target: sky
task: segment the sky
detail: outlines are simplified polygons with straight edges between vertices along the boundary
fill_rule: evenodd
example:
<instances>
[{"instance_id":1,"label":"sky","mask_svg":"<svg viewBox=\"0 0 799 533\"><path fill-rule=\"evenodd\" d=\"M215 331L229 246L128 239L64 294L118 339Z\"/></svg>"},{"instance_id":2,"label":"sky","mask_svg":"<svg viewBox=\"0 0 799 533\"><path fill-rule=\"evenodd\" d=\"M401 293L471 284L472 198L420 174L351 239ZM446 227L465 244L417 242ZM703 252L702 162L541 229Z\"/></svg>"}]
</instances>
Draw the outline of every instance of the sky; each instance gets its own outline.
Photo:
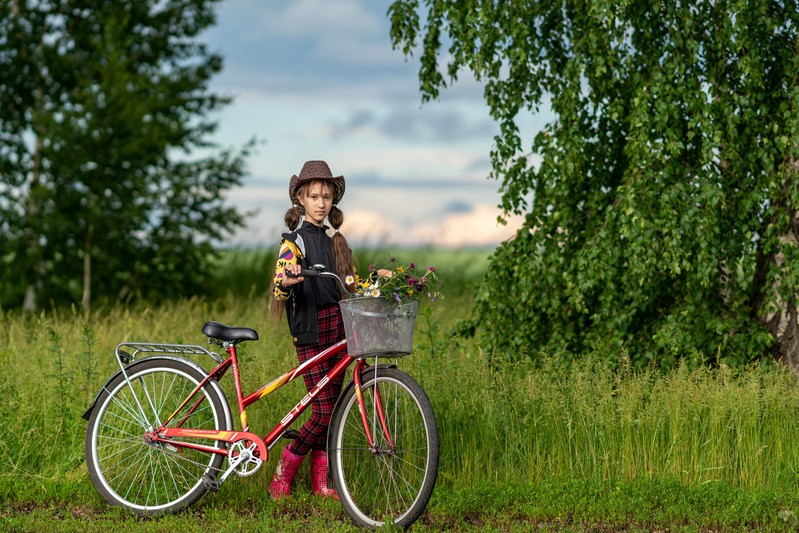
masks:
<instances>
[{"instance_id":1,"label":"sky","mask_svg":"<svg viewBox=\"0 0 799 533\"><path fill-rule=\"evenodd\" d=\"M327 161L334 175L345 175L347 192L339 205L346 218L341 230L352 246L494 247L514 233L522 221L512 216L505 226L498 224L499 182L488 179L493 138L498 131L482 99L482 87L466 72L436 100L422 104L418 83L418 60L391 48L387 12L389 0L223 0L218 6L218 23L203 36L211 51L223 55L225 66L210 88L234 99L218 116L219 129L213 138L224 147L240 146L253 136L262 141L250 162L242 187L230 192L229 201L243 210L258 210L247 226L233 237L232 244L246 246L275 246L285 228L282 215L291 206L287 191L290 177L299 173L305 160L320 159Z\"/></svg>"}]
</instances>

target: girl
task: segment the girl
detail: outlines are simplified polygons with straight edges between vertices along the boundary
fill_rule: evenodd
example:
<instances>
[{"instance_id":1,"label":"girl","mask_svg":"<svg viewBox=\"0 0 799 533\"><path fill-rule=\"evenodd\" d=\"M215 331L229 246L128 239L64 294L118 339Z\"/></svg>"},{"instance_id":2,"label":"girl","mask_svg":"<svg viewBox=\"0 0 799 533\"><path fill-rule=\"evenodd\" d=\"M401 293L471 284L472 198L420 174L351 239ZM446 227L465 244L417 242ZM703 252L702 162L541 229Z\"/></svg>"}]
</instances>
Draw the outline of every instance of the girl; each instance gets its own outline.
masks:
<instances>
[{"instance_id":1,"label":"girl","mask_svg":"<svg viewBox=\"0 0 799 533\"><path fill-rule=\"evenodd\" d=\"M335 281L327 278L288 277L286 273L298 274L309 265L322 264L345 280L349 276L356 277L352 252L346 240L338 231L343 221L343 212L336 206L344 194L345 184L343 176L334 177L325 161L307 161L298 175L291 176L289 193L293 206L285 213L285 223L292 232L284 234L280 246L273 285L273 315L276 319L285 309L300 365L344 337L344 330L338 303L342 298ZM270 495L274 498L290 495L290 486L303 459L310 452L311 487L314 494L339 499L336 491L327 487L327 470L326 437L332 411L341 391L343 375L312 399L312 416L300 429L298 438L291 444L285 447L269 488ZM303 374L308 392L341 359L341 354ZM334 233L332 238L328 236L324 220L329 221ZM354 292L354 284L348 288Z\"/></svg>"}]
</instances>

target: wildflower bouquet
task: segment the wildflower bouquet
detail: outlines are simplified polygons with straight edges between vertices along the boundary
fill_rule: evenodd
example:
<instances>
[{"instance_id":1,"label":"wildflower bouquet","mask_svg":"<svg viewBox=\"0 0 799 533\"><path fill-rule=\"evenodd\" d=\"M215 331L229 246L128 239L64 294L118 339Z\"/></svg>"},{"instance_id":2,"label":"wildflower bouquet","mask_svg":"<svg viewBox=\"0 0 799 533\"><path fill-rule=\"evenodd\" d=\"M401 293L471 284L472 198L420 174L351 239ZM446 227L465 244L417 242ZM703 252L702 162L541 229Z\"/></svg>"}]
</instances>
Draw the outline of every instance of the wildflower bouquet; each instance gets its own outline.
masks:
<instances>
[{"instance_id":1,"label":"wildflower bouquet","mask_svg":"<svg viewBox=\"0 0 799 533\"><path fill-rule=\"evenodd\" d=\"M370 274L368 278L359 281L357 285L357 295L367 297L382 297L387 300L402 303L409 300L418 300L427 297L432 303L443 296L439 289L440 284L435 266L429 266L423 271L418 270L414 262L404 265L397 262L396 258L391 257L386 268L379 268L374 264L369 267Z\"/></svg>"},{"instance_id":2,"label":"wildflower bouquet","mask_svg":"<svg viewBox=\"0 0 799 533\"><path fill-rule=\"evenodd\" d=\"M435 267L430 266L424 271L417 270L415 263L400 264L392 256L387 268L377 268L374 264L369 267L370 275L365 279L357 281L350 276L344 281L348 284L356 283L356 298L340 301L345 331L348 343L348 354L356 356L373 355L377 357L406 355L412 352L412 343L414 322L420 299L426 297L432 302L442 297L439 291L439 282Z\"/></svg>"}]
</instances>

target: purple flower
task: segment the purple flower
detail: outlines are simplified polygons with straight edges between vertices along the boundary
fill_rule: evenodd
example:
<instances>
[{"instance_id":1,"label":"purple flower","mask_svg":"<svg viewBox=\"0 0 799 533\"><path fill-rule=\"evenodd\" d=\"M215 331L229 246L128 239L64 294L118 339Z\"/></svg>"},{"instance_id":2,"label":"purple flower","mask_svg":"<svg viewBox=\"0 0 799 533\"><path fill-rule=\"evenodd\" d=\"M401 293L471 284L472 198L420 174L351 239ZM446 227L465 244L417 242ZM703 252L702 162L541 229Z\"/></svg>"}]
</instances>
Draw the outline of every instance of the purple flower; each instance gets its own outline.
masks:
<instances>
[{"instance_id":1,"label":"purple flower","mask_svg":"<svg viewBox=\"0 0 799 533\"><path fill-rule=\"evenodd\" d=\"M401 303L401 299L398 293L396 292L394 292L393 295L394 299L398 302Z\"/></svg>"},{"instance_id":2,"label":"purple flower","mask_svg":"<svg viewBox=\"0 0 799 533\"><path fill-rule=\"evenodd\" d=\"M429 272L435 272L436 270L437 269L433 266L429 266L428 269Z\"/></svg>"},{"instance_id":3,"label":"purple flower","mask_svg":"<svg viewBox=\"0 0 799 533\"><path fill-rule=\"evenodd\" d=\"M375 270L375 265L373 264L372 263L369 267L369 271L372 272Z\"/></svg>"},{"instance_id":4,"label":"purple flower","mask_svg":"<svg viewBox=\"0 0 799 533\"><path fill-rule=\"evenodd\" d=\"M389 262L395 262L396 260L396 258L392 256L391 258L390 256Z\"/></svg>"},{"instance_id":5,"label":"purple flower","mask_svg":"<svg viewBox=\"0 0 799 533\"><path fill-rule=\"evenodd\" d=\"M421 280L422 283L426 285L428 282L428 281L427 277L422 277Z\"/></svg>"},{"instance_id":6,"label":"purple flower","mask_svg":"<svg viewBox=\"0 0 799 533\"><path fill-rule=\"evenodd\" d=\"M409 264L409 268L414 269L415 269L415 265L414 262L410 262Z\"/></svg>"}]
</instances>

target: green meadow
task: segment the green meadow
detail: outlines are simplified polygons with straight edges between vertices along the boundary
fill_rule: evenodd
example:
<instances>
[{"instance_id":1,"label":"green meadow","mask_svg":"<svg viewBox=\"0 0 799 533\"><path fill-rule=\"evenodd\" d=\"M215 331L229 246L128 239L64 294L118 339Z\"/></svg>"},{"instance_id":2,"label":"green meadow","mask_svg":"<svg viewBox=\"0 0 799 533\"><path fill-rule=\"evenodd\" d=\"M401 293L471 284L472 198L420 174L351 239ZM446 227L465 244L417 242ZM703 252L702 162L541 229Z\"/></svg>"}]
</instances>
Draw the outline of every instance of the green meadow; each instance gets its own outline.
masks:
<instances>
[{"instance_id":1,"label":"green meadow","mask_svg":"<svg viewBox=\"0 0 799 533\"><path fill-rule=\"evenodd\" d=\"M399 259L436 266L445 284L445 299L422 307L416 326L414 355L399 360L399 367L414 376L426 390L434 406L442 441L439 480L426 513L412 529L416 531L566 531L664 530L697 531L787 530L799 527L799 391L795 379L779 365L767 362L746 369L710 368L685 363L670 371L629 367L611 339L568 364L557 354L542 354L539 362L491 363L473 339L457 336L457 321L469 317L475 287L486 271L488 252L481 250L444 251L420 250L398 252ZM267 292L274 258L267 252L230 250L219 260L216 279L209 283L208 295L169 302L98 306L86 315L75 306L29 316L0 309L0 531L100 531L123 528L136 531L203 530L355 531L339 503L314 499L307 488L307 464L300 473L290 501L271 502L265 489L274 470L278 447L255 477L229 479L218 493L207 494L193 507L176 515L143 520L104 503L89 479L82 451L86 422L80 417L106 379L118 369L113 350L120 341L151 341L206 345L199 328L206 319L256 328L261 340L242 345L242 382L247 393L294 366L296 358L285 324L269 322ZM301 380L284 387L247 410L251 428L265 434L305 393ZM359 251L360 268L389 257L385 252ZM230 382L223 383L229 401L235 398Z\"/></svg>"}]
</instances>

